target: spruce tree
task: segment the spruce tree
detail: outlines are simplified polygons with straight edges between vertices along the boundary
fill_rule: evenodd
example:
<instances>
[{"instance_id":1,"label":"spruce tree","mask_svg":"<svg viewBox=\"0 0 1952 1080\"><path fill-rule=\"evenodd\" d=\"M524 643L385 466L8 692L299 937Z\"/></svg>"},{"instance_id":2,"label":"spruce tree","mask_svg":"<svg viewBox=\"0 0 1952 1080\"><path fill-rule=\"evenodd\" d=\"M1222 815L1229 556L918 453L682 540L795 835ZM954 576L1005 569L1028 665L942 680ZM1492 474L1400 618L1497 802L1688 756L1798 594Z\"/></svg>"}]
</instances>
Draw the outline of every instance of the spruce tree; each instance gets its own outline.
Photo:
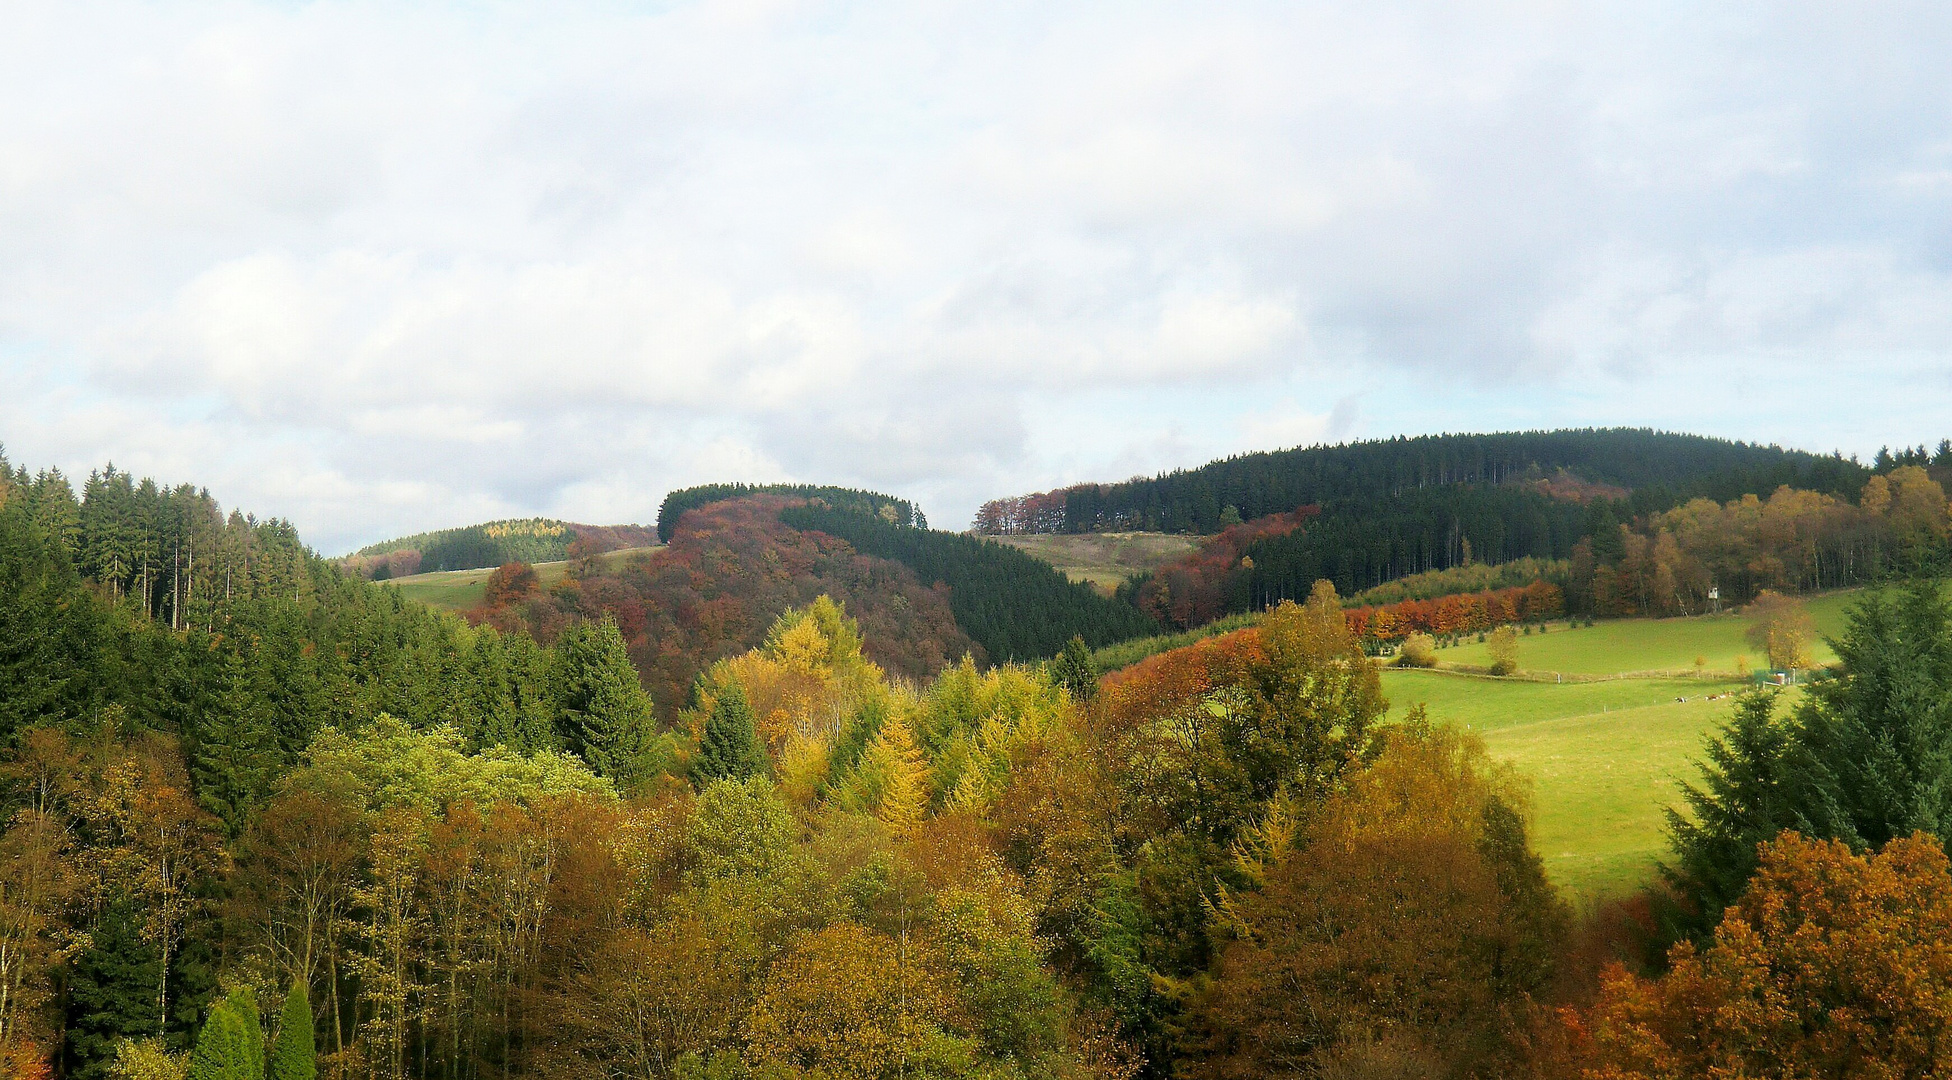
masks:
<instances>
[{"instance_id":1,"label":"spruce tree","mask_svg":"<svg viewBox=\"0 0 1952 1080\"><path fill-rule=\"evenodd\" d=\"M1098 683L1096 671L1092 663L1089 650L1082 635L1074 635L1051 665L1051 681L1067 690L1074 701L1080 704L1088 703L1095 695Z\"/></svg>"},{"instance_id":2,"label":"spruce tree","mask_svg":"<svg viewBox=\"0 0 1952 1080\"><path fill-rule=\"evenodd\" d=\"M767 771L767 759L758 744L755 729L756 717L739 684L735 680L720 692L706 721L691 772L693 783L701 789L714 780L725 779L741 780Z\"/></svg>"},{"instance_id":3,"label":"spruce tree","mask_svg":"<svg viewBox=\"0 0 1952 1080\"><path fill-rule=\"evenodd\" d=\"M225 822L228 831L235 837L247 818L268 791L278 763L277 738L252 687L253 670L249 660L227 649L213 658L202 700L190 728L192 736L191 770L198 801Z\"/></svg>"},{"instance_id":4,"label":"spruce tree","mask_svg":"<svg viewBox=\"0 0 1952 1080\"><path fill-rule=\"evenodd\" d=\"M261 1074L252 1070L251 1033L233 998L225 998L210 1014L199 1034L191 1056L185 1080L262 1080ZM249 1025L254 1027L258 1021L254 1015L249 1018Z\"/></svg>"},{"instance_id":5,"label":"spruce tree","mask_svg":"<svg viewBox=\"0 0 1952 1080\"><path fill-rule=\"evenodd\" d=\"M1688 903L1688 909L1673 915L1679 937L1705 938L1721 920L1724 909L1741 895L1758 863L1757 845L1774 838L1783 828L1811 829L1800 805L1804 798L1791 725L1775 717L1775 692L1762 689L1739 698L1734 718L1707 745L1701 785L1685 784L1682 791L1691 813L1667 809L1668 830L1677 861L1662 871Z\"/></svg>"},{"instance_id":6,"label":"spruce tree","mask_svg":"<svg viewBox=\"0 0 1952 1080\"><path fill-rule=\"evenodd\" d=\"M1813 766L1813 792L1806 812L1817 835L1842 839L1857 847L1879 847L1892 838L1920 830L1944 837L1952 827L1952 612L1937 581L1921 580L1908 585L1895 600L1872 595L1850 614L1845 635L1834 644L1843 669L1840 677L1815 683L1798 718L1799 739Z\"/></svg>"},{"instance_id":7,"label":"spruce tree","mask_svg":"<svg viewBox=\"0 0 1952 1080\"><path fill-rule=\"evenodd\" d=\"M304 980L295 980L282 1008L278 1035L270 1059L268 1080L316 1080L316 1058L314 1036L314 1021Z\"/></svg>"},{"instance_id":8,"label":"spruce tree","mask_svg":"<svg viewBox=\"0 0 1952 1080\"><path fill-rule=\"evenodd\" d=\"M575 626L564 632L557 644L559 683L563 715L562 741L566 749L578 754L597 772L627 786L634 781L652 734L652 704L638 677L615 621L607 616L598 623Z\"/></svg>"},{"instance_id":9,"label":"spruce tree","mask_svg":"<svg viewBox=\"0 0 1952 1080\"><path fill-rule=\"evenodd\" d=\"M74 960L66 997L67 1075L78 1080L100 1080L107 1075L121 1039L156 1036L162 1026L158 1011L157 985L163 974L159 957L153 946L142 939L133 906L122 900L107 905L90 929L89 944Z\"/></svg>"}]
</instances>

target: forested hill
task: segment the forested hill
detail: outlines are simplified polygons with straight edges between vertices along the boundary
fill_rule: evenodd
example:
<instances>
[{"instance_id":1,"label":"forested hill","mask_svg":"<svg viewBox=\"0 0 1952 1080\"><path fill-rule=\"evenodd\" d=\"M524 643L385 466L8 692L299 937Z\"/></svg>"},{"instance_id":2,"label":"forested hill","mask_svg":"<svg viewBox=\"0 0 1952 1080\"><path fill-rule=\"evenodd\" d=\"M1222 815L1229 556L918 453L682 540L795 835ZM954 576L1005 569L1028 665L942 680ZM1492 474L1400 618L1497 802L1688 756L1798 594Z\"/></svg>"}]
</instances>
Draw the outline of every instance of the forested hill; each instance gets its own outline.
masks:
<instances>
[{"instance_id":1,"label":"forested hill","mask_svg":"<svg viewBox=\"0 0 1952 1080\"><path fill-rule=\"evenodd\" d=\"M1434 487L1571 480L1627 490L1631 513L1659 512L1697 495L1721 501L1786 485L1836 495L1854 495L1872 471L1853 460L1763 445L1635 428L1404 437L1240 455L1195 468L1113 484L1088 484L986 503L976 516L977 532L1083 532L1112 529L1213 533L1227 525L1333 500L1386 499Z\"/></svg>"},{"instance_id":2,"label":"forested hill","mask_svg":"<svg viewBox=\"0 0 1952 1080\"><path fill-rule=\"evenodd\" d=\"M595 553L655 544L658 540L653 529L637 525L598 526L541 518L497 521L412 535L365 546L341 562L341 567L359 576L379 580L425 572L488 568L515 560L530 563L559 561L570 557L578 543L581 551Z\"/></svg>"},{"instance_id":3,"label":"forested hill","mask_svg":"<svg viewBox=\"0 0 1952 1080\"><path fill-rule=\"evenodd\" d=\"M806 500L817 508L827 508L877 517L889 524L927 529L928 523L921 510L910 501L874 492L821 485L787 484L753 485L741 483L722 483L695 486L669 493L661 505L657 521L659 538L669 543L685 512L718 502L758 495L769 495Z\"/></svg>"},{"instance_id":4,"label":"forested hill","mask_svg":"<svg viewBox=\"0 0 1952 1080\"><path fill-rule=\"evenodd\" d=\"M890 523L888 516L835 508L833 502L767 493L707 501L686 510L666 546L619 562L575 560L564 580L545 589L535 575L506 568L488 583L486 601L471 617L508 631L524 630L543 642L576 622L614 617L654 699L669 712L687 704L696 678L714 664L758 646L781 613L829 595L864 629L869 658L893 674L921 680L968 654L981 663L1053 657L1073 635L1095 647L1156 632L1158 625L1134 606L1066 580L1056 569L995 542Z\"/></svg>"}]
</instances>

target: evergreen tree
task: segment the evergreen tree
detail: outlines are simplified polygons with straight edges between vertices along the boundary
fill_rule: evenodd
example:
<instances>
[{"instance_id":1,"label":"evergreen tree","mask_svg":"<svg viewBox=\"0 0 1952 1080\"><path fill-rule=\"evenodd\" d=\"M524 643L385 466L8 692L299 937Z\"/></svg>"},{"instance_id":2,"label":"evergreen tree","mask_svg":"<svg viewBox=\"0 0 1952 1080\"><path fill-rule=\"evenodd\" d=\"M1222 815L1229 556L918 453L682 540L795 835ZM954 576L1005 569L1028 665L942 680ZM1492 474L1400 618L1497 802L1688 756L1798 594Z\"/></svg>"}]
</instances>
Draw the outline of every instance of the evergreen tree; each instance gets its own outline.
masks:
<instances>
[{"instance_id":1,"label":"evergreen tree","mask_svg":"<svg viewBox=\"0 0 1952 1080\"><path fill-rule=\"evenodd\" d=\"M258 1024L254 1005L248 1018L242 1012L234 995L225 999L211 1012L199 1034L192 1052L185 1080L262 1080L262 1072L253 1066L261 1063L261 1055L253 1059L254 1029ZM255 1042L261 1047L261 1031L256 1031Z\"/></svg>"},{"instance_id":2,"label":"evergreen tree","mask_svg":"<svg viewBox=\"0 0 1952 1080\"><path fill-rule=\"evenodd\" d=\"M252 1080L264 1080L266 1061L266 1044L256 996L252 989L246 986L231 991L223 1000L223 1007L229 1008L237 1019L243 1045L245 1076Z\"/></svg>"},{"instance_id":3,"label":"evergreen tree","mask_svg":"<svg viewBox=\"0 0 1952 1080\"><path fill-rule=\"evenodd\" d=\"M199 696L204 700L191 725L191 770L199 803L225 822L228 832L235 837L242 829L247 817L270 789L279 763L277 732L272 731L252 684L251 663L227 648L215 655L206 678L211 685Z\"/></svg>"},{"instance_id":4,"label":"evergreen tree","mask_svg":"<svg viewBox=\"0 0 1952 1080\"><path fill-rule=\"evenodd\" d=\"M594 770L627 788L636 777L652 734L652 704L638 677L615 621L607 616L601 622L574 626L564 632L557 644L559 683L563 713L561 737L564 747L582 757Z\"/></svg>"},{"instance_id":5,"label":"evergreen tree","mask_svg":"<svg viewBox=\"0 0 1952 1080\"><path fill-rule=\"evenodd\" d=\"M1097 674L1091 660L1090 653L1082 635L1074 635L1051 665L1052 681L1067 690L1074 701L1082 704L1090 701L1097 692Z\"/></svg>"},{"instance_id":6,"label":"evergreen tree","mask_svg":"<svg viewBox=\"0 0 1952 1080\"><path fill-rule=\"evenodd\" d=\"M1813 788L1806 813L1816 835L1844 840L1856 847L1878 847L1891 839L1920 830L1944 837L1952 827L1952 612L1938 582L1921 579L1904 588L1894 600L1873 594L1851 612L1843 638L1834 644L1841 663L1842 676L1813 685L1798 720L1798 737L1814 768Z\"/></svg>"},{"instance_id":7,"label":"evergreen tree","mask_svg":"<svg viewBox=\"0 0 1952 1080\"><path fill-rule=\"evenodd\" d=\"M1688 902L1689 909L1675 914L1679 935L1702 939L1721 921L1723 910L1741 895L1758 862L1758 845L1774 838L1784 828L1810 829L1800 809L1792 725L1776 718L1774 692L1758 691L1743 695L1730 722L1707 745L1701 785L1685 784L1682 792L1691 812L1685 815L1671 808L1666 811L1669 835L1677 860L1662 872Z\"/></svg>"},{"instance_id":8,"label":"evergreen tree","mask_svg":"<svg viewBox=\"0 0 1952 1080\"><path fill-rule=\"evenodd\" d=\"M316 1080L316 1064L314 1020L304 980L294 982L282 1008L278 1033L269 1064L268 1080Z\"/></svg>"},{"instance_id":9,"label":"evergreen tree","mask_svg":"<svg viewBox=\"0 0 1952 1080\"><path fill-rule=\"evenodd\" d=\"M107 905L92 928L88 945L74 961L66 998L66 1075L77 1080L104 1080L113 1062L118 1042L126 1038L154 1037L161 1029L156 988L162 974L159 956L153 946L143 940L134 911L125 900Z\"/></svg>"},{"instance_id":10,"label":"evergreen tree","mask_svg":"<svg viewBox=\"0 0 1952 1080\"><path fill-rule=\"evenodd\" d=\"M723 779L740 780L767 772L768 762L755 734L756 717L739 683L733 680L720 693L704 726L697 755L691 769L692 781L701 789L711 781Z\"/></svg>"}]
</instances>

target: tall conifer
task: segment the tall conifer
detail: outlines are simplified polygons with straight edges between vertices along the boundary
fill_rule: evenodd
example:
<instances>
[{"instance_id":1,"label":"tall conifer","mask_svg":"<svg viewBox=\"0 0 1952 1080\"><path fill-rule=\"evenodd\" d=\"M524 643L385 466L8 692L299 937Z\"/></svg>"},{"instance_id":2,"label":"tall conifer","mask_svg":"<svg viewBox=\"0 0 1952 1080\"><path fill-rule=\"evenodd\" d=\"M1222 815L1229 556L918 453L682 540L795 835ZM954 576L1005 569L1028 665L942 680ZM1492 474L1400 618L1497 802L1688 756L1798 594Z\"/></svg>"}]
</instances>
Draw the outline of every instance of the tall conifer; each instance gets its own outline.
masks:
<instances>
[{"instance_id":1,"label":"tall conifer","mask_svg":"<svg viewBox=\"0 0 1952 1080\"><path fill-rule=\"evenodd\" d=\"M304 980L295 980L287 996L281 1013L279 1030L269 1064L268 1080L316 1080L316 1057L314 1037L314 1020Z\"/></svg>"},{"instance_id":2,"label":"tall conifer","mask_svg":"<svg viewBox=\"0 0 1952 1080\"><path fill-rule=\"evenodd\" d=\"M698 754L694 760L691 772L694 784L701 788L712 781L720 779L743 779L766 771L767 760L758 743L755 731L756 717L739 684L735 680L721 691L704 726Z\"/></svg>"}]
</instances>

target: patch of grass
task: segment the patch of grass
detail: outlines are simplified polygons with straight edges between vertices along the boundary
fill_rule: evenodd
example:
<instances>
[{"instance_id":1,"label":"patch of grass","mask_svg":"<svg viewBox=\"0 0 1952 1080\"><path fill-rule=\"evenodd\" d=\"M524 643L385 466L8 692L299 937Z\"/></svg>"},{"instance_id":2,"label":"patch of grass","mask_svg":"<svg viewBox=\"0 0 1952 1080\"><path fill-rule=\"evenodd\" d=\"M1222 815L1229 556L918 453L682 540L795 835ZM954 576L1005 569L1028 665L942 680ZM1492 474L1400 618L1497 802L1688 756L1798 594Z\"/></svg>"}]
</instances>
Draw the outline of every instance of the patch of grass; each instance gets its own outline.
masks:
<instances>
[{"instance_id":1,"label":"patch of grass","mask_svg":"<svg viewBox=\"0 0 1952 1080\"><path fill-rule=\"evenodd\" d=\"M425 573L402 577L377 583L398 589L404 597L438 609L459 612L478 606L484 595L486 582L493 572L492 568ZM548 588L563 579L569 566L567 560L534 564L541 587ZM601 557L606 565L614 566L635 555L655 551L657 547L638 547L608 552Z\"/></svg>"},{"instance_id":2,"label":"patch of grass","mask_svg":"<svg viewBox=\"0 0 1952 1080\"><path fill-rule=\"evenodd\" d=\"M1698 656L1709 673L1732 673L1743 656L1754 670L1765 666L1765 658L1744 639L1750 622L1743 615L1725 615L1672 618L1603 620L1591 628L1570 629L1565 622L1553 622L1546 634L1519 635L1518 660L1521 670L1586 675L1609 675L1633 672L1692 673ZM1837 635L1843 630L1845 610L1859 597L1857 590L1815 596L1807 603L1819 635ZM1487 644L1471 641L1438 652L1439 662L1486 668L1491 662ZM1822 640L1811 642L1812 660L1819 665L1835 661L1835 656Z\"/></svg>"},{"instance_id":3,"label":"patch of grass","mask_svg":"<svg viewBox=\"0 0 1952 1080\"><path fill-rule=\"evenodd\" d=\"M1552 880L1580 903L1624 894L1649 880L1657 861L1666 855L1663 808L1679 803L1678 781L1694 778L1705 737L1730 716L1737 683L1662 679L1633 679L1561 684L1499 680L1439 672L1386 670L1383 677L1393 717L1400 717L1414 704L1425 703L1433 720L1454 722L1480 732L1493 756L1510 761L1535 783L1534 843Z\"/></svg>"},{"instance_id":4,"label":"patch of grass","mask_svg":"<svg viewBox=\"0 0 1952 1080\"><path fill-rule=\"evenodd\" d=\"M1197 548L1201 538L1187 535L1144 532L1107 532L1103 533L1010 535L991 537L1056 567L1074 582L1088 582L1106 591L1114 590L1133 574L1152 570Z\"/></svg>"}]
</instances>

